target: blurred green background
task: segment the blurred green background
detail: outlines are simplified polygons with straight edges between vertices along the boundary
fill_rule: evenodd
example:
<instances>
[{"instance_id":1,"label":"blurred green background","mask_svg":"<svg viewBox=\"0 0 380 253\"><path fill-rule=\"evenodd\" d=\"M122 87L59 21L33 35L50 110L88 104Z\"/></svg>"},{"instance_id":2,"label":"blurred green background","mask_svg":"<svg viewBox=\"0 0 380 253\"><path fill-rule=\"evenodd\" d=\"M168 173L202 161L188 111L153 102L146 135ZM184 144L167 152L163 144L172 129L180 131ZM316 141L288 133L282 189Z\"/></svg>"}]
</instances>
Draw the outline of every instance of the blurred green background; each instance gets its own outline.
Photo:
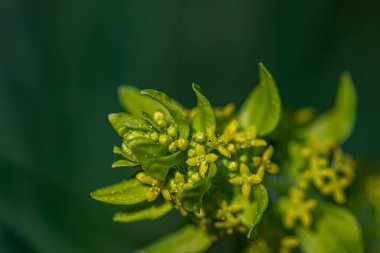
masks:
<instances>
[{"instance_id":1,"label":"blurred green background","mask_svg":"<svg viewBox=\"0 0 380 253\"><path fill-rule=\"evenodd\" d=\"M321 110L327 109L333 102L338 78L342 70L350 70L357 87L359 96L358 120L354 135L346 145L346 150L365 162L369 170L378 170L380 116L379 112L380 72L380 1L329 0L309 1L254 0L216 1L127 1L73 0L59 1L1 0L0 6L0 253L39 252L130 252L179 227L183 221L176 212L160 220L126 225L111 222L112 213L121 208L106 205L92 200L89 195L90 191L120 180L128 173L128 169L113 169L109 166L116 158L111 149L120 142L107 120L107 113L121 111L117 98L117 87L122 84L162 90L187 106L192 106L195 102L190 86L193 81L202 86L205 93L215 105L223 105L230 101L240 104L257 81L257 62L262 61L275 77L280 88L284 104L294 106L314 106ZM227 246L226 241L210 251Z\"/></svg>"}]
</instances>

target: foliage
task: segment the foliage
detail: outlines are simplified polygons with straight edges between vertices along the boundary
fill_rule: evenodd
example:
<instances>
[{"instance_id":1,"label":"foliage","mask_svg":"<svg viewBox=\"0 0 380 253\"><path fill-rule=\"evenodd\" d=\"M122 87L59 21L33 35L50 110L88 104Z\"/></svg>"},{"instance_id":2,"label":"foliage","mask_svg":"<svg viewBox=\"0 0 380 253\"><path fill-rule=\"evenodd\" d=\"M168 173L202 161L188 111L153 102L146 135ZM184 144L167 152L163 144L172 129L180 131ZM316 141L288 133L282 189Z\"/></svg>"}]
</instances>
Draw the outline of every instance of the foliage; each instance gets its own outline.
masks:
<instances>
[{"instance_id":1,"label":"foliage","mask_svg":"<svg viewBox=\"0 0 380 253\"><path fill-rule=\"evenodd\" d=\"M134 168L134 176L122 182L93 192L91 197L103 202L125 206L124 211L115 214L114 221L126 223L160 218L175 208L186 218L188 225L142 249L141 252L205 252L217 238L227 237L240 242L234 250L244 252L291 252L296 249L306 253L323 252L363 252L360 229L355 218L347 209L327 202L342 204L346 201L345 189L354 181L354 160L339 147L351 134L355 122L356 102L356 91L348 74L343 74L339 86L335 106L315 119L311 109L289 110L283 114L279 90L271 74L263 65L259 63L260 81L236 114L232 104L216 109L202 92L200 86L193 84L192 88L197 100L196 107L188 110L164 93L151 89L140 91L133 87L124 86L119 89L119 99L126 112L109 114L109 121L122 140L120 147L115 147L113 151L123 157L111 166L116 167L125 166Z\"/></svg>"}]
</instances>

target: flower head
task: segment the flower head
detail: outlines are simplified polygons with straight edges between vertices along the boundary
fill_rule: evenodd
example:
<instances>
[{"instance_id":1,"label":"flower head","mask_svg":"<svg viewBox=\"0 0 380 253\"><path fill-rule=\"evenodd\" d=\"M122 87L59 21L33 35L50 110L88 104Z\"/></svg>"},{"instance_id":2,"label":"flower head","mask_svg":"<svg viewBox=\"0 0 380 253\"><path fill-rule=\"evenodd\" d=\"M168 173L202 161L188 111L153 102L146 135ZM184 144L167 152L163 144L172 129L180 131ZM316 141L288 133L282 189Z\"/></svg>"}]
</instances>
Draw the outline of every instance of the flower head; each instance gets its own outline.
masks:
<instances>
[{"instance_id":1,"label":"flower head","mask_svg":"<svg viewBox=\"0 0 380 253\"><path fill-rule=\"evenodd\" d=\"M203 177L204 177L208 169L209 165L210 164L214 162L218 159L218 155L217 155L213 153L206 153L205 148L204 146L200 144L196 144L194 151L195 152L189 152L190 157L186 160L187 165L194 167L199 167L199 174Z\"/></svg>"}]
</instances>

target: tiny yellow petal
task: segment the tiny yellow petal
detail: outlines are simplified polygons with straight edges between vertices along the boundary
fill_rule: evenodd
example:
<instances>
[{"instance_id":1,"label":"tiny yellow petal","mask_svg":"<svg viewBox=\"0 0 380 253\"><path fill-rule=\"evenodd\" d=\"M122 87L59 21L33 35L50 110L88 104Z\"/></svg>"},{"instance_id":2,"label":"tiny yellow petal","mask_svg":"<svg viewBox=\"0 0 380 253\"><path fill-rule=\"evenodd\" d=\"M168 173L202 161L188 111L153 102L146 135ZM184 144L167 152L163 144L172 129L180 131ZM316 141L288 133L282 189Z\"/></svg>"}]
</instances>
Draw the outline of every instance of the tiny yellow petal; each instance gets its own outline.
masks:
<instances>
[{"instance_id":1,"label":"tiny yellow petal","mask_svg":"<svg viewBox=\"0 0 380 253\"><path fill-rule=\"evenodd\" d=\"M261 165L258 169L257 171L257 175L262 178L264 178L266 167L265 165Z\"/></svg>"},{"instance_id":2,"label":"tiny yellow petal","mask_svg":"<svg viewBox=\"0 0 380 253\"><path fill-rule=\"evenodd\" d=\"M210 153L205 156L205 160L207 163L211 163L216 161L218 159L218 155L211 153Z\"/></svg>"},{"instance_id":3,"label":"tiny yellow petal","mask_svg":"<svg viewBox=\"0 0 380 253\"><path fill-rule=\"evenodd\" d=\"M263 155L263 160L268 160L272 157L273 153L274 149L273 151L273 146L269 146L266 150Z\"/></svg>"},{"instance_id":4,"label":"tiny yellow petal","mask_svg":"<svg viewBox=\"0 0 380 253\"><path fill-rule=\"evenodd\" d=\"M252 126L248 128L247 131L247 137L248 139L252 139L256 138L257 134L257 130L255 126Z\"/></svg>"},{"instance_id":5,"label":"tiny yellow petal","mask_svg":"<svg viewBox=\"0 0 380 253\"><path fill-rule=\"evenodd\" d=\"M278 173L279 172L279 168L278 165L277 165L273 163L272 162L268 168L268 172L274 174Z\"/></svg>"},{"instance_id":6,"label":"tiny yellow petal","mask_svg":"<svg viewBox=\"0 0 380 253\"><path fill-rule=\"evenodd\" d=\"M255 139L251 141L251 146L258 147L267 146L267 142L263 139Z\"/></svg>"},{"instance_id":7,"label":"tiny yellow petal","mask_svg":"<svg viewBox=\"0 0 380 253\"><path fill-rule=\"evenodd\" d=\"M205 161L201 163L199 170L199 174L203 177L204 177L208 169L208 165L206 161Z\"/></svg>"},{"instance_id":8,"label":"tiny yellow petal","mask_svg":"<svg viewBox=\"0 0 380 253\"><path fill-rule=\"evenodd\" d=\"M250 170L249 168L245 163L241 163L240 166L240 173L242 176L246 176L250 174Z\"/></svg>"},{"instance_id":9,"label":"tiny yellow petal","mask_svg":"<svg viewBox=\"0 0 380 253\"><path fill-rule=\"evenodd\" d=\"M248 197L250 194L251 189L251 185L249 184L243 184L242 187L242 195L246 197Z\"/></svg>"},{"instance_id":10,"label":"tiny yellow petal","mask_svg":"<svg viewBox=\"0 0 380 253\"><path fill-rule=\"evenodd\" d=\"M222 146L218 146L218 151L223 155L226 157L231 158L231 154L230 152L226 147Z\"/></svg>"},{"instance_id":11,"label":"tiny yellow petal","mask_svg":"<svg viewBox=\"0 0 380 253\"><path fill-rule=\"evenodd\" d=\"M185 182L185 180L183 176L180 172L176 172L175 174L175 178L176 182L180 184L184 184Z\"/></svg>"},{"instance_id":12,"label":"tiny yellow petal","mask_svg":"<svg viewBox=\"0 0 380 253\"><path fill-rule=\"evenodd\" d=\"M251 184L258 184L262 182L263 178L255 174L253 174L248 177L248 182Z\"/></svg>"},{"instance_id":13,"label":"tiny yellow petal","mask_svg":"<svg viewBox=\"0 0 380 253\"><path fill-rule=\"evenodd\" d=\"M195 166L199 166L200 163L198 157L193 157L186 160L187 165L195 167Z\"/></svg>"},{"instance_id":14,"label":"tiny yellow petal","mask_svg":"<svg viewBox=\"0 0 380 253\"><path fill-rule=\"evenodd\" d=\"M158 196L152 189L150 189L147 194L147 200L150 202L155 200Z\"/></svg>"},{"instance_id":15,"label":"tiny yellow petal","mask_svg":"<svg viewBox=\"0 0 380 253\"><path fill-rule=\"evenodd\" d=\"M184 190L188 190L192 188L193 188L194 185L191 183L185 183L183 187Z\"/></svg>"},{"instance_id":16,"label":"tiny yellow petal","mask_svg":"<svg viewBox=\"0 0 380 253\"><path fill-rule=\"evenodd\" d=\"M196 144L195 149L195 151L198 156L202 156L206 154L204 146L199 144Z\"/></svg>"},{"instance_id":17,"label":"tiny yellow petal","mask_svg":"<svg viewBox=\"0 0 380 253\"><path fill-rule=\"evenodd\" d=\"M166 190L162 190L161 192L164 198L169 201L172 199L170 194L168 190L164 189Z\"/></svg>"},{"instance_id":18,"label":"tiny yellow petal","mask_svg":"<svg viewBox=\"0 0 380 253\"><path fill-rule=\"evenodd\" d=\"M304 211L301 215L300 213L300 218L302 223L305 227L309 227L311 225L312 219L311 215L309 213L305 212Z\"/></svg>"},{"instance_id":19,"label":"tiny yellow petal","mask_svg":"<svg viewBox=\"0 0 380 253\"><path fill-rule=\"evenodd\" d=\"M234 134L237 130L239 125L238 121L236 119L232 119L234 120L231 120L225 128L224 131L224 133L230 135Z\"/></svg>"},{"instance_id":20,"label":"tiny yellow petal","mask_svg":"<svg viewBox=\"0 0 380 253\"><path fill-rule=\"evenodd\" d=\"M151 177L146 175L145 173L141 172L136 175L136 179L145 184L152 185L156 181L155 179Z\"/></svg>"},{"instance_id":21,"label":"tiny yellow petal","mask_svg":"<svg viewBox=\"0 0 380 253\"><path fill-rule=\"evenodd\" d=\"M238 177L231 178L227 181L230 181L228 182L234 185L242 185L244 181L242 177L236 176Z\"/></svg>"}]
</instances>

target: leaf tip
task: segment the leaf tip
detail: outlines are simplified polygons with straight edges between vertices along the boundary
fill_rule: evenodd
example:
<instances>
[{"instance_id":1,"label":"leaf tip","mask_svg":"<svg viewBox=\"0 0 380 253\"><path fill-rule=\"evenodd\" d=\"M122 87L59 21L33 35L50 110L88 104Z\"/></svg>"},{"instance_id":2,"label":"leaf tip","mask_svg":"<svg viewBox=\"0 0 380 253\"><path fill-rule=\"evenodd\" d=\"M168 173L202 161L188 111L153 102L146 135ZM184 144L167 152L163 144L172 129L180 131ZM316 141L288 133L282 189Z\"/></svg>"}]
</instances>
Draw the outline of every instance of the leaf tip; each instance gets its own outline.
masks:
<instances>
[{"instance_id":1,"label":"leaf tip","mask_svg":"<svg viewBox=\"0 0 380 253\"><path fill-rule=\"evenodd\" d=\"M197 92L201 92L201 87L198 85L194 83L192 83L192 87L193 91Z\"/></svg>"}]
</instances>

